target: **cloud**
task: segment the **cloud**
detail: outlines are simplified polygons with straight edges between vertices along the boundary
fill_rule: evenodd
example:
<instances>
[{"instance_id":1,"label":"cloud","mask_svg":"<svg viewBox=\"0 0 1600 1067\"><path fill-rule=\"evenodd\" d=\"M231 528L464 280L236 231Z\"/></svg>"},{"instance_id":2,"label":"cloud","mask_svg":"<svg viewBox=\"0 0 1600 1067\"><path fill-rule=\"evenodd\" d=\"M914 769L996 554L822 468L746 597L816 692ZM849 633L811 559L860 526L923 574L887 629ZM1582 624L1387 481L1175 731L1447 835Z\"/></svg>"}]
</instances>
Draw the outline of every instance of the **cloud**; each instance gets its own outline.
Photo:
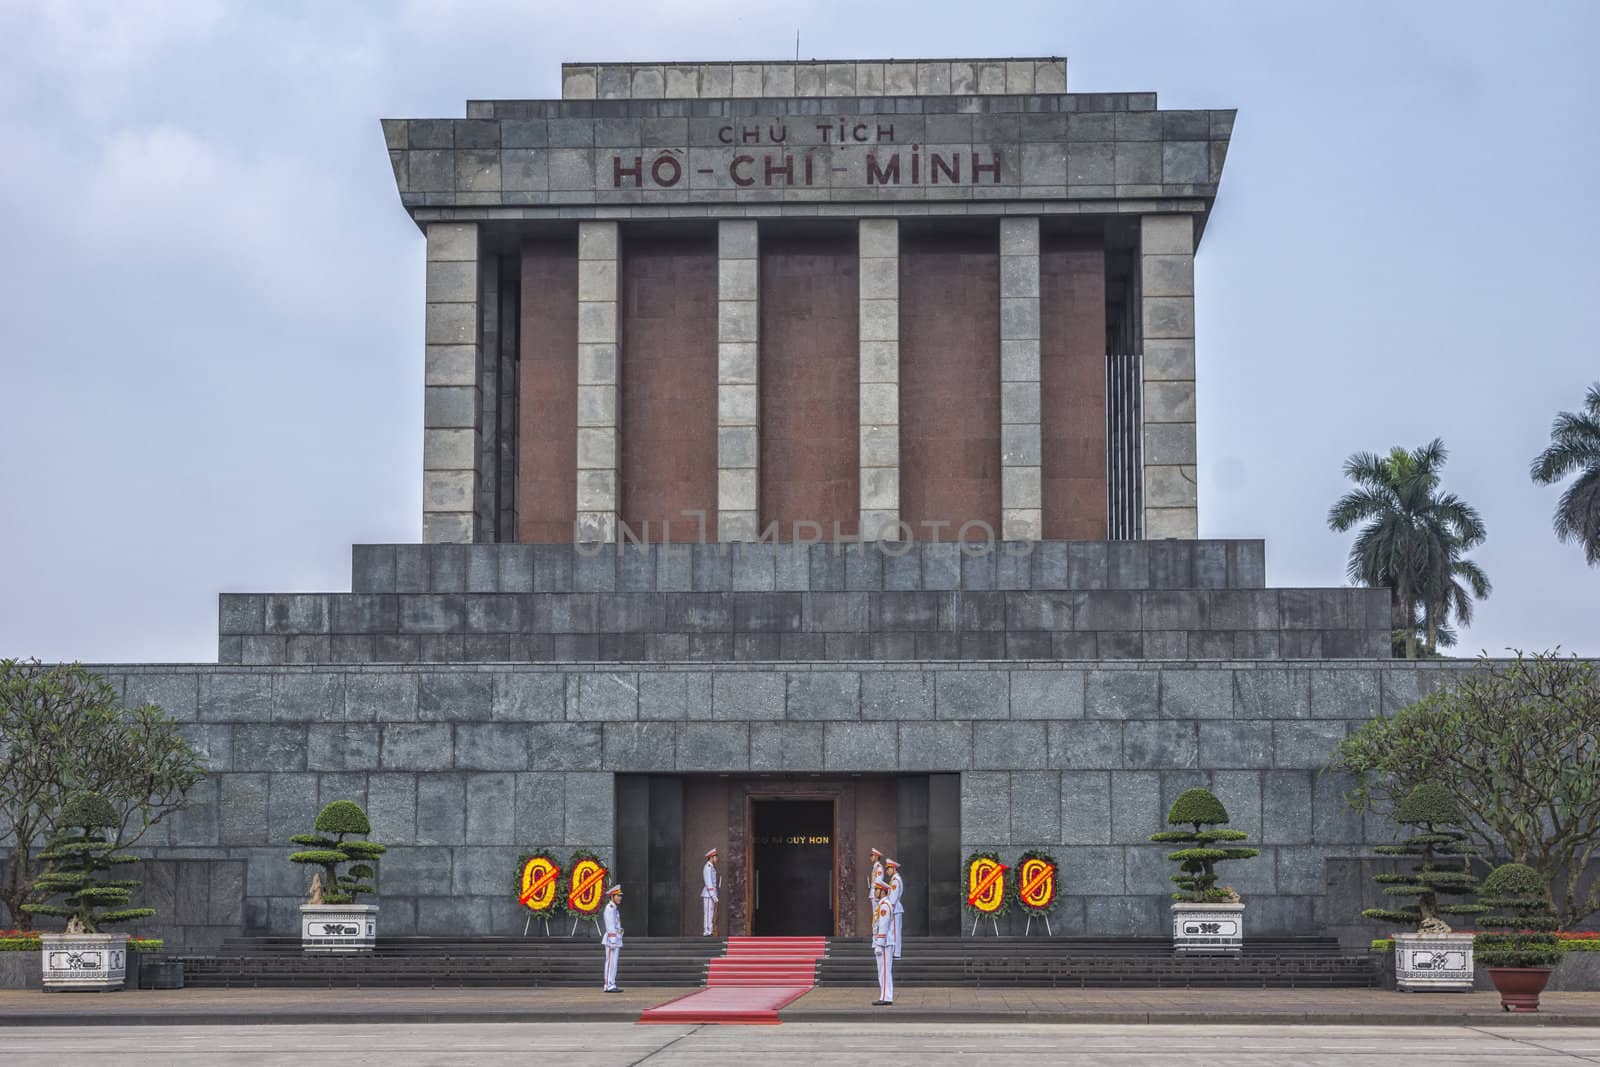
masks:
<instances>
[{"instance_id":1,"label":"cloud","mask_svg":"<svg viewBox=\"0 0 1600 1067\"><path fill-rule=\"evenodd\" d=\"M55 0L28 7L16 25L6 25L7 35L20 38L28 65L65 88L81 112L101 117L118 108L131 83L161 74L160 58L179 47L194 44L216 32L226 13L218 0Z\"/></svg>"}]
</instances>

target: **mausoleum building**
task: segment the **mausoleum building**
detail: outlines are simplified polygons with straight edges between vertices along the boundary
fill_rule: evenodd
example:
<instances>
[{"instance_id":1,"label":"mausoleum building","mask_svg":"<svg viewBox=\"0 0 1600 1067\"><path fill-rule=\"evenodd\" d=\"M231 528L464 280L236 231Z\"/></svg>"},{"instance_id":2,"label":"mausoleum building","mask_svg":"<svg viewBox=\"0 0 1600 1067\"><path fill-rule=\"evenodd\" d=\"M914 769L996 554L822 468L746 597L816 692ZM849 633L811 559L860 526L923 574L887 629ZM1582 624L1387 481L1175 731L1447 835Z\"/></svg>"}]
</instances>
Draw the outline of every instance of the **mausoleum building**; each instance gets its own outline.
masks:
<instances>
[{"instance_id":1,"label":"mausoleum building","mask_svg":"<svg viewBox=\"0 0 1600 1067\"><path fill-rule=\"evenodd\" d=\"M629 935L698 933L702 853L721 850L725 932L864 935L866 850L874 845L904 864L908 934L961 933L961 859L974 849L1050 849L1063 860L1057 934L1163 934L1172 867L1148 840L1184 788L1211 787L1263 853L1231 870L1257 933L1315 933L1352 920L1353 903L1329 892L1330 860L1366 854L1392 830L1347 810L1344 780L1321 769L1350 728L1420 697L1455 668L1389 660L1389 595L1381 589L1270 589L1263 543L1199 539L1194 267L1234 129L1233 110L1159 109L1155 94L1069 92L1064 59L565 65L558 100L469 100L464 117L383 120L397 191L427 250L421 544L354 546L351 592L222 595L218 664L102 667L129 701L157 701L204 751L213 774L150 850L168 865L180 939L296 931L305 871L285 861L290 839L337 797L362 802L388 851L379 868L382 934L518 934L525 921L513 888L519 854L592 848L623 883Z\"/></svg>"}]
</instances>

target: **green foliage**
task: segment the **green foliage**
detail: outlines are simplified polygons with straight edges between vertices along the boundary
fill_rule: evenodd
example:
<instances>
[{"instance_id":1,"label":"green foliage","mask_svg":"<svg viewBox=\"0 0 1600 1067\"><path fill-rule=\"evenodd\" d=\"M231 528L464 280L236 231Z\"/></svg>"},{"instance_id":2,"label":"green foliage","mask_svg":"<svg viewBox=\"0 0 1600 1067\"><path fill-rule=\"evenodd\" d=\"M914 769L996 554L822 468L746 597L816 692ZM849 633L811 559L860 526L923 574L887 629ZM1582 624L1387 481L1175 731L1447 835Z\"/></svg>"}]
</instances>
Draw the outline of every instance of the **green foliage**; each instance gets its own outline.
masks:
<instances>
[{"instance_id":1,"label":"green foliage","mask_svg":"<svg viewBox=\"0 0 1600 1067\"><path fill-rule=\"evenodd\" d=\"M1497 932L1479 933L1474 940L1477 962L1490 967L1552 967L1559 961L1562 948L1553 931L1559 927L1548 898L1548 882L1540 873L1525 865L1513 863L1497 867L1484 881L1480 895L1489 912L1481 917L1479 925Z\"/></svg>"},{"instance_id":2,"label":"green foliage","mask_svg":"<svg viewBox=\"0 0 1600 1067\"><path fill-rule=\"evenodd\" d=\"M969 918L987 918L998 919L1009 914L1013 892L1009 889L1003 894L996 910L989 912L983 912L967 902L970 887L969 874L972 864L979 859L987 859L999 863L1003 863L998 853L991 850L976 850L968 856L962 868L962 880L960 886L961 898L964 910ZM1014 871L1008 871L1002 877L1014 875Z\"/></svg>"},{"instance_id":3,"label":"green foliage","mask_svg":"<svg viewBox=\"0 0 1600 1067\"><path fill-rule=\"evenodd\" d=\"M291 853L288 858L293 863L322 867L323 876L323 904L354 904L361 894L375 894L374 880L376 873L373 865L386 851L386 846L371 841L346 838L350 834L367 834L371 832L369 820L360 806L350 800L338 800L326 805L313 823L318 833L293 835L290 842L310 847Z\"/></svg>"},{"instance_id":4,"label":"green foliage","mask_svg":"<svg viewBox=\"0 0 1600 1067\"><path fill-rule=\"evenodd\" d=\"M554 852L544 847L521 854L518 859L512 877L513 899L520 899L522 888L521 880L523 868L533 858L542 857L552 863L560 872L557 877L554 896L551 906L544 914L551 917L565 914L567 910L567 894L569 890L568 874L569 868L564 867Z\"/></svg>"},{"instance_id":5,"label":"green foliage","mask_svg":"<svg viewBox=\"0 0 1600 1067\"><path fill-rule=\"evenodd\" d=\"M1190 788L1177 798L1169 811L1166 822L1173 824L1217 825L1229 823L1229 817L1224 806L1210 791L1202 788Z\"/></svg>"},{"instance_id":6,"label":"green foliage","mask_svg":"<svg viewBox=\"0 0 1600 1067\"><path fill-rule=\"evenodd\" d=\"M155 908L126 908L139 881L103 877L112 869L137 862L134 855L117 852L106 831L115 829L118 818L103 797L75 793L62 804L63 817L77 821L65 822L38 857L47 867L34 879L33 889L46 898L62 896L62 904L33 901L20 905L25 914L53 916L80 922L85 932L99 932L100 927L156 915Z\"/></svg>"},{"instance_id":7,"label":"green foliage","mask_svg":"<svg viewBox=\"0 0 1600 1067\"><path fill-rule=\"evenodd\" d=\"M1444 826L1457 826L1461 820L1459 807L1447 791L1436 783L1426 782L1417 786L1402 798L1396 806L1393 815L1395 821L1403 824L1421 826L1432 824Z\"/></svg>"},{"instance_id":8,"label":"green foliage","mask_svg":"<svg viewBox=\"0 0 1600 1067\"><path fill-rule=\"evenodd\" d=\"M1463 916L1480 914L1486 909L1480 904L1440 902L1439 897L1468 897L1477 891L1477 879L1470 873L1470 858L1479 851L1466 840L1467 834L1456 827L1461 820L1460 810L1446 790L1432 782L1421 784L1399 800L1394 807L1394 820L1419 830L1397 844L1379 846L1374 850L1383 855L1417 857L1419 861L1409 872L1377 875L1374 880L1385 886L1385 896L1413 898L1411 902L1392 907L1363 909L1363 917L1420 928L1423 922L1445 915ZM1437 861L1449 857L1458 858L1456 863L1442 867Z\"/></svg>"},{"instance_id":9,"label":"green foliage","mask_svg":"<svg viewBox=\"0 0 1600 1067\"><path fill-rule=\"evenodd\" d=\"M1246 832L1229 829L1205 829L1227 823L1230 818L1220 800L1208 790L1195 788L1181 794L1170 809L1167 820L1169 824L1187 824L1191 829L1162 831L1151 835L1151 842L1191 845L1168 853L1167 858L1180 864L1179 873L1170 879L1180 887L1172 899L1194 903L1215 903L1230 900L1229 891L1216 888L1215 863L1259 856L1259 849L1225 844L1245 840Z\"/></svg>"},{"instance_id":10,"label":"green foliage","mask_svg":"<svg viewBox=\"0 0 1600 1067\"><path fill-rule=\"evenodd\" d=\"M1347 798L1356 811L1394 812L1400 800L1421 784L1431 783L1445 790L1461 810L1460 829L1495 863L1515 861L1535 868L1551 887L1562 925L1573 926L1600 909L1600 879L1585 886L1582 875L1600 853L1600 676L1593 664L1553 654L1518 655L1509 664L1485 660L1465 676L1396 714L1367 721L1339 745L1333 769L1356 775L1356 787Z\"/></svg>"},{"instance_id":11,"label":"green foliage","mask_svg":"<svg viewBox=\"0 0 1600 1067\"><path fill-rule=\"evenodd\" d=\"M1362 525L1350 553L1346 571L1353 582L1391 590L1394 628L1402 637L1402 653L1408 658L1418 658L1416 616L1422 614L1423 650L1433 654L1452 615L1463 625L1470 624L1474 598L1482 600L1492 591L1485 572L1462 554L1484 542L1487 533L1478 512L1455 494L1439 492L1440 473L1448 455L1441 440L1410 451L1397 447L1384 457L1364 452L1350 456L1343 471L1358 487L1335 502L1328 515L1329 526L1340 533Z\"/></svg>"},{"instance_id":12,"label":"green foliage","mask_svg":"<svg viewBox=\"0 0 1600 1067\"><path fill-rule=\"evenodd\" d=\"M336 800L325 806L318 815L313 826L317 832L325 834L352 834L367 835L372 832L367 815L359 805L349 800Z\"/></svg>"},{"instance_id":13,"label":"green foliage","mask_svg":"<svg viewBox=\"0 0 1600 1067\"><path fill-rule=\"evenodd\" d=\"M1578 475L1559 500L1554 516L1554 532L1561 543L1575 541L1581 546L1590 565L1600 565L1600 381L1587 389L1584 409L1579 412L1560 412L1554 421L1550 433L1551 444L1532 462L1530 474L1535 484L1556 485L1574 473Z\"/></svg>"},{"instance_id":14,"label":"green foliage","mask_svg":"<svg viewBox=\"0 0 1600 1067\"><path fill-rule=\"evenodd\" d=\"M46 891L34 884L42 860L32 849L55 838L60 828L81 825L63 817L63 804L74 793L97 794L111 811L114 820L101 826L116 849L133 847L149 829L186 806L190 792L204 777L201 755L180 735L176 724L153 705L125 708L116 689L78 664L45 666L36 661L0 660L0 801L0 851L10 850L0 894L13 922L28 928L35 913L22 910L23 903L43 901ZM104 820L104 808L95 817L97 824Z\"/></svg>"},{"instance_id":15,"label":"green foliage","mask_svg":"<svg viewBox=\"0 0 1600 1067\"><path fill-rule=\"evenodd\" d=\"M21 952L36 952L41 950L43 942L39 933L30 931L25 934L19 931L14 934L0 935L0 952L16 951ZM126 948L132 952L158 952L164 948L164 940L159 938L145 938L129 937Z\"/></svg>"}]
</instances>

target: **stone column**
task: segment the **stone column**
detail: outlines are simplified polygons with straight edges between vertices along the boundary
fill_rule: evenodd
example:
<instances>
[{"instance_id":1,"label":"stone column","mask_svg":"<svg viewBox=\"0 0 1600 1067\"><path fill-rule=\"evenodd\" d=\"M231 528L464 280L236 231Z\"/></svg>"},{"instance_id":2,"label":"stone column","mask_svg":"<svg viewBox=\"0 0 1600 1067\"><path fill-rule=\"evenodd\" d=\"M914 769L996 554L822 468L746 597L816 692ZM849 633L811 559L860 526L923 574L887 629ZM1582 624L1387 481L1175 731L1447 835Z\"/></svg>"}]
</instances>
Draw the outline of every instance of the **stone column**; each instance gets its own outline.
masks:
<instances>
[{"instance_id":1,"label":"stone column","mask_svg":"<svg viewBox=\"0 0 1600 1067\"><path fill-rule=\"evenodd\" d=\"M1144 485L1144 534L1147 539L1198 538L1193 270L1194 230L1190 215L1157 215L1141 217L1141 272L1143 359Z\"/></svg>"},{"instance_id":2,"label":"stone column","mask_svg":"<svg viewBox=\"0 0 1600 1067\"><path fill-rule=\"evenodd\" d=\"M1005 217L1000 221L1001 325L1002 538L1006 540L1038 540L1042 537L1040 338L1040 227L1038 217Z\"/></svg>"},{"instance_id":3,"label":"stone column","mask_svg":"<svg viewBox=\"0 0 1600 1067\"><path fill-rule=\"evenodd\" d=\"M899 536L899 237L897 220L867 218L859 222L859 449L860 537L864 540L894 540Z\"/></svg>"},{"instance_id":4,"label":"stone column","mask_svg":"<svg viewBox=\"0 0 1600 1067\"><path fill-rule=\"evenodd\" d=\"M618 224L613 221L580 221L578 246L577 463L576 539L583 542L613 542L617 540L619 495L618 457L620 448L618 409L620 244Z\"/></svg>"},{"instance_id":5,"label":"stone column","mask_svg":"<svg viewBox=\"0 0 1600 1067\"><path fill-rule=\"evenodd\" d=\"M426 232L425 399L423 517L423 541L427 543L471 543L479 538L476 520L480 358L479 309L479 231L476 223L430 223Z\"/></svg>"},{"instance_id":6,"label":"stone column","mask_svg":"<svg viewBox=\"0 0 1600 1067\"><path fill-rule=\"evenodd\" d=\"M756 538L759 527L759 237L755 220L723 220L718 223L718 374L717 399L718 463L717 541L750 541Z\"/></svg>"}]
</instances>

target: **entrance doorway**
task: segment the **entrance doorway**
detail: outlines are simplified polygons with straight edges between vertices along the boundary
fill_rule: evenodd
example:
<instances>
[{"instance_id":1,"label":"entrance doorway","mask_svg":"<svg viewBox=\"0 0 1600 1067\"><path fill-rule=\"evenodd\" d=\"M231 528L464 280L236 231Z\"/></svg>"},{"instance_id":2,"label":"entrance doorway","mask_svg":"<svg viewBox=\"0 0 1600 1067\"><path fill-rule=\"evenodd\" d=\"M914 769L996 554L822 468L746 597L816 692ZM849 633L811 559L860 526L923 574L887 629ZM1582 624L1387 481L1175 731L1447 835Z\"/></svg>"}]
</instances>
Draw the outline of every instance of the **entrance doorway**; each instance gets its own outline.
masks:
<instances>
[{"instance_id":1,"label":"entrance doorway","mask_svg":"<svg viewBox=\"0 0 1600 1067\"><path fill-rule=\"evenodd\" d=\"M835 881L834 800L754 799L752 803L751 898L751 932L758 936L831 936L835 933L833 888Z\"/></svg>"}]
</instances>

